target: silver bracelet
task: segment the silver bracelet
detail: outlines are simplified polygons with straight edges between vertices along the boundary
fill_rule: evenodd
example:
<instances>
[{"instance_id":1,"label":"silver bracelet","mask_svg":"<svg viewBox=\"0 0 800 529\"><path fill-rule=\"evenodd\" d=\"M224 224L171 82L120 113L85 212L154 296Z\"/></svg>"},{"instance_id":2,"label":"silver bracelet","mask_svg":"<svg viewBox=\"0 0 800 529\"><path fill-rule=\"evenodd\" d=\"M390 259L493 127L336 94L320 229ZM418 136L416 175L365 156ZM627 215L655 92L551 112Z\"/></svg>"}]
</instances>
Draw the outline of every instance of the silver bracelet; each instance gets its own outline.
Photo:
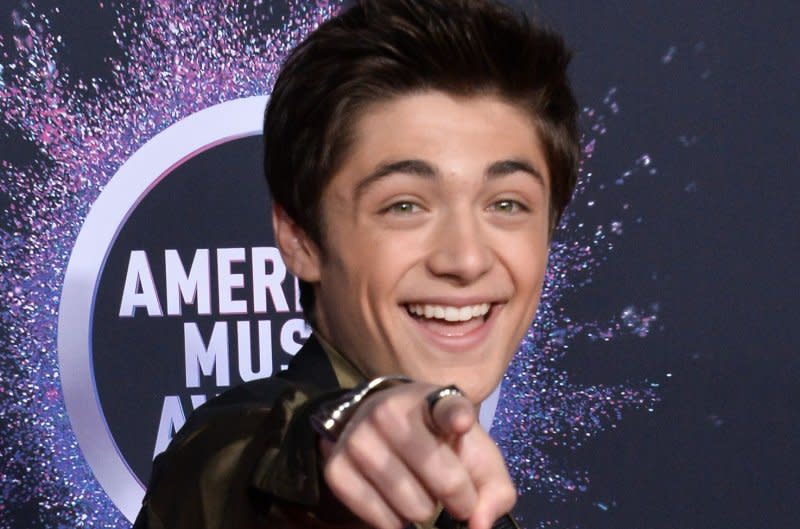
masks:
<instances>
[{"instance_id":1,"label":"silver bracelet","mask_svg":"<svg viewBox=\"0 0 800 529\"><path fill-rule=\"evenodd\" d=\"M337 440L348 421L355 412L359 404L368 396L373 393L399 385L412 382L410 378L400 375L389 375L376 378L358 386L337 399L322 404L310 417L312 428L322 436L332 442Z\"/></svg>"}]
</instances>

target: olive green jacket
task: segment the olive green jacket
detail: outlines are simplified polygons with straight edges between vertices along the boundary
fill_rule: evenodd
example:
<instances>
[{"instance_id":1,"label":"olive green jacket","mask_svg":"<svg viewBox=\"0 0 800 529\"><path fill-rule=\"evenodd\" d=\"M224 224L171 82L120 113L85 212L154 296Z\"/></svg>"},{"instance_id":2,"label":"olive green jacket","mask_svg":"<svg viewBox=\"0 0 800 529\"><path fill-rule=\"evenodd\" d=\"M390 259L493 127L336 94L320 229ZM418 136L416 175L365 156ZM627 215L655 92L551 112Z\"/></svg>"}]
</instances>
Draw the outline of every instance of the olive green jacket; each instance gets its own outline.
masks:
<instances>
[{"instance_id":1,"label":"olive green jacket","mask_svg":"<svg viewBox=\"0 0 800 529\"><path fill-rule=\"evenodd\" d=\"M309 416L320 403L340 396L361 377L339 354L327 347L328 352L313 334L293 359L287 370L267 379L255 380L236 387L211 400L196 410L165 451L155 459L149 486L133 529L340 529L359 529L367 527L333 496L322 477L316 434L311 430ZM463 526L442 513L433 525L433 529L454 529ZM496 529L513 528L517 525L507 516L497 521Z\"/></svg>"},{"instance_id":2,"label":"olive green jacket","mask_svg":"<svg viewBox=\"0 0 800 529\"><path fill-rule=\"evenodd\" d=\"M340 388L336 375L320 343L312 336L292 360L288 369L270 378L252 381L236 387L211 400L195 411L167 449L155 459L149 486L133 529L193 529L318 528L359 527L364 526L332 496L321 477L316 438L309 425L309 416L318 402L340 396L345 390Z\"/></svg>"}]
</instances>

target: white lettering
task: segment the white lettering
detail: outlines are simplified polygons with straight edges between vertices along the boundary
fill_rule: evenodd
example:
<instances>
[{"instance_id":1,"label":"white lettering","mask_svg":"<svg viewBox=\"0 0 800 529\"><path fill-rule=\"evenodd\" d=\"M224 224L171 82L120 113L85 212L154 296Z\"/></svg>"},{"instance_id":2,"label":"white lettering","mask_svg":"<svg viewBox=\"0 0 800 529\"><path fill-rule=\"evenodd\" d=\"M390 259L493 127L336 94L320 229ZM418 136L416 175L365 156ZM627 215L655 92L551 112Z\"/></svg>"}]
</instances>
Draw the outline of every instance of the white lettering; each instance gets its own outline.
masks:
<instances>
[{"instance_id":1,"label":"white lettering","mask_svg":"<svg viewBox=\"0 0 800 529\"><path fill-rule=\"evenodd\" d=\"M206 395L191 395L190 398L193 410L195 410L202 405L207 401L207 399Z\"/></svg>"},{"instance_id":2,"label":"white lettering","mask_svg":"<svg viewBox=\"0 0 800 529\"><path fill-rule=\"evenodd\" d=\"M219 304L219 314L243 314L247 313L247 304L246 300L234 300L232 290L244 287L244 274L236 274L231 271L231 264L245 261L245 248L221 248L217 250L217 265Z\"/></svg>"},{"instance_id":3,"label":"white lettering","mask_svg":"<svg viewBox=\"0 0 800 529\"><path fill-rule=\"evenodd\" d=\"M133 317L137 307L145 307L148 316L162 316L163 314L158 298L155 285L146 253L141 250L133 250L130 255L120 307L119 317Z\"/></svg>"},{"instance_id":4,"label":"white lettering","mask_svg":"<svg viewBox=\"0 0 800 529\"><path fill-rule=\"evenodd\" d=\"M269 291L273 304L278 312L289 312L289 307L282 288L282 283L286 276L286 268L278 250L273 247L255 247L251 249L252 261L253 285L254 313L267 313L267 304L266 291ZM267 261L272 264L272 273L266 274L266 268Z\"/></svg>"},{"instance_id":5,"label":"white lettering","mask_svg":"<svg viewBox=\"0 0 800 529\"><path fill-rule=\"evenodd\" d=\"M207 346L204 343L197 324L193 322L185 322L184 327L184 340L185 350L186 388L200 387L200 370L204 376L209 376L214 372L216 376L216 386L222 386L230 385L228 349L228 328L226 322L216 322Z\"/></svg>"},{"instance_id":6,"label":"white lettering","mask_svg":"<svg viewBox=\"0 0 800 529\"><path fill-rule=\"evenodd\" d=\"M237 322L238 347L238 355L239 373L242 380L245 381L268 377L272 374L272 350L271 321L267 320L258 321L258 347L259 355L258 362L259 370L254 372L252 364L251 342L250 325L250 321L241 321Z\"/></svg>"},{"instance_id":7,"label":"white lettering","mask_svg":"<svg viewBox=\"0 0 800 529\"><path fill-rule=\"evenodd\" d=\"M165 257L167 314L171 316L176 315L181 315L182 311L181 297L185 303L190 305L197 301L197 314L202 315L211 315L210 274L209 249L197 249L194 256L188 276L177 251L173 249L166 249Z\"/></svg>"},{"instance_id":8,"label":"white lettering","mask_svg":"<svg viewBox=\"0 0 800 529\"><path fill-rule=\"evenodd\" d=\"M157 434L156 442L153 454L153 459L167 448L173 437L183 426L186 421L185 415L180 400L178 396L165 396ZM206 395L191 395L190 398L193 409L196 409L207 401Z\"/></svg>"},{"instance_id":9,"label":"white lettering","mask_svg":"<svg viewBox=\"0 0 800 529\"><path fill-rule=\"evenodd\" d=\"M302 312L302 306L300 302L300 292L299 281L297 277L293 276L294 297L295 307L295 312Z\"/></svg>"},{"instance_id":10,"label":"white lettering","mask_svg":"<svg viewBox=\"0 0 800 529\"><path fill-rule=\"evenodd\" d=\"M295 355L299 350L304 342L311 334L311 329L303 319L296 318L286 321L281 330L280 342L283 350L290 355ZM296 341L294 336L299 336L302 341Z\"/></svg>"},{"instance_id":11,"label":"white lettering","mask_svg":"<svg viewBox=\"0 0 800 529\"><path fill-rule=\"evenodd\" d=\"M178 396L165 396L161 414L153 456L154 458L166 449L171 441L173 436L186 422L185 416Z\"/></svg>"}]
</instances>

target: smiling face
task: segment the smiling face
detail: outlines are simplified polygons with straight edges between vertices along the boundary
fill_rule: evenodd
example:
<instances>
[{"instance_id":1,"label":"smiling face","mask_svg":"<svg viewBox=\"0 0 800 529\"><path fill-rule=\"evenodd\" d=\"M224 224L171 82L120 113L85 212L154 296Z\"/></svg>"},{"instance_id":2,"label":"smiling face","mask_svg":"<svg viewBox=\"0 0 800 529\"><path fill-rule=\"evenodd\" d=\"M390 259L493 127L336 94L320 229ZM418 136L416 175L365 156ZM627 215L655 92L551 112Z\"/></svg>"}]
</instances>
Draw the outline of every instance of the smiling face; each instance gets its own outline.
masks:
<instances>
[{"instance_id":1,"label":"smiling face","mask_svg":"<svg viewBox=\"0 0 800 529\"><path fill-rule=\"evenodd\" d=\"M358 122L349 156L322 193L323 247L320 251L281 211L274 216L276 235L290 270L313 285L316 294L315 315L317 331L370 377L398 373L440 385L455 383L476 403L485 398L497 385L534 316L541 291L547 258L550 178L539 138L529 114L495 96L455 97L434 90L395 98L370 107Z\"/></svg>"}]
</instances>

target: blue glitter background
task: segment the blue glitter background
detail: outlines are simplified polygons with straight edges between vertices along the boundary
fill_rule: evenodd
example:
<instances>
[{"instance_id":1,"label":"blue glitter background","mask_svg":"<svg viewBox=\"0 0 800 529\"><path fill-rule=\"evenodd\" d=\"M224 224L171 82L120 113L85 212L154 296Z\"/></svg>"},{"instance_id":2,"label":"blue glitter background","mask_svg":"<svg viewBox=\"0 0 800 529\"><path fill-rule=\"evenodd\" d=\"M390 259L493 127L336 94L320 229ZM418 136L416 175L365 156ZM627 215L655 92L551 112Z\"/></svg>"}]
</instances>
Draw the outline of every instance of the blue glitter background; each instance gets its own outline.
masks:
<instances>
[{"instance_id":1,"label":"blue glitter background","mask_svg":"<svg viewBox=\"0 0 800 529\"><path fill-rule=\"evenodd\" d=\"M581 101L593 104L582 112L585 157L579 189L554 241L545 292L537 319L508 372L493 429L521 492L520 512L527 527L791 527L800 482L797 440L798 350L796 337L787 331L797 315L786 294L800 292L797 276L787 274L800 254L797 232L797 127L784 117L796 111L797 57L779 54L793 38L788 25L798 11L740 15L735 7L677 5L668 17L654 8L604 5L585 15L574 5L542 2L541 8L579 50L574 75ZM51 2L15 2L1 11L0 58L1 170L0 303L0 527L124 527L129 525L102 491L82 457L64 409L55 347L59 294L68 257L87 210L121 164L150 138L181 118L219 102L267 92L282 56L308 31L338 8L335 3L203 2L143 1L135 4L98 2L89 8ZM90 31L109 48L84 65L88 39L80 41L80 18L84 9L109 25ZM745 32L747 48L732 37ZM748 101L728 109L728 101Z\"/></svg>"}]
</instances>

